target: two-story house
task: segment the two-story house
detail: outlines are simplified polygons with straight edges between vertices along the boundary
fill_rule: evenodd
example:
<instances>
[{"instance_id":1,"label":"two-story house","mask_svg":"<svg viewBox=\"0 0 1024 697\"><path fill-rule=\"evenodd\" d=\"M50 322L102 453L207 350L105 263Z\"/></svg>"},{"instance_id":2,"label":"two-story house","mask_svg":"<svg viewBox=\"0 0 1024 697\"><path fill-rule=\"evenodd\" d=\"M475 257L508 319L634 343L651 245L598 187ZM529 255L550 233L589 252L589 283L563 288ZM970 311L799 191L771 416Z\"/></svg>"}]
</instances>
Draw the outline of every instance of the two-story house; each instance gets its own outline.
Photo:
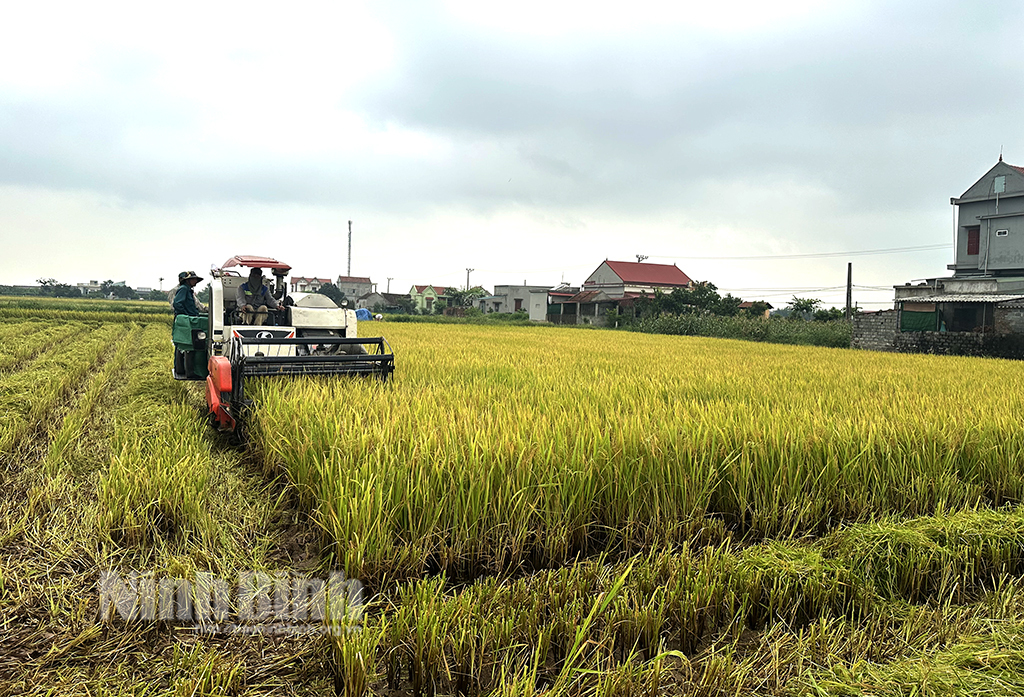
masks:
<instances>
[{"instance_id":1,"label":"two-story house","mask_svg":"<svg viewBox=\"0 0 1024 697\"><path fill-rule=\"evenodd\" d=\"M317 292L322 286L332 282L330 278L302 277L292 276L290 279L290 292L307 292L312 293Z\"/></svg>"},{"instance_id":2,"label":"two-story house","mask_svg":"<svg viewBox=\"0 0 1024 697\"><path fill-rule=\"evenodd\" d=\"M900 331L939 331L984 333L1017 331L1003 321L1019 313L1015 307L1024 302L1024 168L1007 164L1000 160L984 175L961 195L949 200L955 208L955 261L946 268L954 272L952 276L927 279L923 283L895 286Z\"/></svg>"},{"instance_id":3,"label":"two-story house","mask_svg":"<svg viewBox=\"0 0 1024 697\"><path fill-rule=\"evenodd\" d=\"M355 303L355 300L365 295L374 291L374 285L369 277L359 277L341 276L339 275L335 283L336 287L348 298Z\"/></svg>"}]
</instances>

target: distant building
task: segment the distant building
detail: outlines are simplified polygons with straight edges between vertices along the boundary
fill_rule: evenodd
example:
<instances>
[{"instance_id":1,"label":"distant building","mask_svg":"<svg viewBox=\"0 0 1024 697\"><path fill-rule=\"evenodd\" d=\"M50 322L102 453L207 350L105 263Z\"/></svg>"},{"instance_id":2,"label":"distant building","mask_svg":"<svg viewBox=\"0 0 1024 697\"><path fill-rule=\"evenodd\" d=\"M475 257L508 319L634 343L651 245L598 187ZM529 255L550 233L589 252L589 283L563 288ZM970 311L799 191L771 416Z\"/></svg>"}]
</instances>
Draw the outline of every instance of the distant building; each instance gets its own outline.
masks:
<instances>
[{"instance_id":1,"label":"distant building","mask_svg":"<svg viewBox=\"0 0 1024 697\"><path fill-rule=\"evenodd\" d=\"M548 309L548 320L560 324L605 324L608 311L632 306L636 298L644 294L651 295L660 290L667 293L677 288L693 288L694 282L675 265L604 260L584 282L580 291L567 298L559 298L560 302L553 300Z\"/></svg>"},{"instance_id":2,"label":"distant building","mask_svg":"<svg viewBox=\"0 0 1024 697\"><path fill-rule=\"evenodd\" d=\"M405 306L411 303L411 297L407 294L399 294L375 292L365 294L357 299L356 304L357 309L364 308L370 310L379 310L387 312L392 312L404 310Z\"/></svg>"},{"instance_id":3,"label":"distant building","mask_svg":"<svg viewBox=\"0 0 1024 697\"><path fill-rule=\"evenodd\" d=\"M694 282L675 265L605 260L584 282L582 291L601 291L609 297L621 297L643 293L652 294L657 290L668 292L676 288L691 288Z\"/></svg>"},{"instance_id":4,"label":"distant building","mask_svg":"<svg viewBox=\"0 0 1024 697\"><path fill-rule=\"evenodd\" d=\"M101 289L101 283L97 280L91 280L87 283L77 283L76 286L80 289L83 294L90 293L98 293Z\"/></svg>"},{"instance_id":5,"label":"distant building","mask_svg":"<svg viewBox=\"0 0 1024 697\"><path fill-rule=\"evenodd\" d=\"M357 299L362 296L375 290L374 285L369 277L360 277L338 276L335 285L348 298Z\"/></svg>"},{"instance_id":6,"label":"distant building","mask_svg":"<svg viewBox=\"0 0 1024 697\"><path fill-rule=\"evenodd\" d=\"M879 350L999 356L1024 359L1024 168L1004 163L1000 155L998 162L960 196L949 199L955 210L955 260L946 268L954 272L952 276L929 278L917 283L895 286L895 309L854 316L852 346Z\"/></svg>"},{"instance_id":7,"label":"distant building","mask_svg":"<svg viewBox=\"0 0 1024 697\"><path fill-rule=\"evenodd\" d=\"M296 277L294 276L290 278L290 288L291 292L317 292L323 286L332 282L330 278L302 277Z\"/></svg>"},{"instance_id":8,"label":"distant building","mask_svg":"<svg viewBox=\"0 0 1024 697\"><path fill-rule=\"evenodd\" d=\"M549 298L550 286L527 285L505 285L495 286L494 294L476 299L475 304L480 310L486 313L511 313L523 311L528 312L531 320L542 321L546 319Z\"/></svg>"},{"instance_id":9,"label":"distant building","mask_svg":"<svg viewBox=\"0 0 1024 697\"><path fill-rule=\"evenodd\" d=\"M415 285L410 288L409 296L414 303L417 310L427 313L434 312L436 306L439 302L442 306L447 306L449 294L457 289L444 286L424 285Z\"/></svg>"},{"instance_id":10,"label":"distant building","mask_svg":"<svg viewBox=\"0 0 1024 697\"><path fill-rule=\"evenodd\" d=\"M762 302L766 308L763 315L766 320L770 317L770 311L774 309L772 305L764 301L746 301L739 304L740 311L746 310L750 310L756 302Z\"/></svg>"},{"instance_id":11,"label":"distant building","mask_svg":"<svg viewBox=\"0 0 1024 697\"><path fill-rule=\"evenodd\" d=\"M896 305L900 312L900 331L995 332L1001 304L1020 305L1024 299L1024 168L1006 164L1001 159L959 197L949 199L956 208L956 236L955 261L947 267L954 275L927 279L920 284L895 286ZM1024 331L1023 325L1015 331Z\"/></svg>"}]
</instances>

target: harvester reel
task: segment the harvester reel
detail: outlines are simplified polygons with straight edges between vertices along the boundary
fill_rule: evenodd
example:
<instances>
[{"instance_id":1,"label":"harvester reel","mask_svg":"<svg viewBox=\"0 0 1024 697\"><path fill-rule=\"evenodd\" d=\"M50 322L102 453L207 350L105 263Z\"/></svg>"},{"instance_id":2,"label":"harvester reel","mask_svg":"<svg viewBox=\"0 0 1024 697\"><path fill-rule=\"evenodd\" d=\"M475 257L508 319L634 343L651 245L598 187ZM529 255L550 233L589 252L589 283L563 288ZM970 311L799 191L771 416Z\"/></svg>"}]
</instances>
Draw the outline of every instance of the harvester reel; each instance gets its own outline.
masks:
<instances>
[{"instance_id":1,"label":"harvester reel","mask_svg":"<svg viewBox=\"0 0 1024 697\"><path fill-rule=\"evenodd\" d=\"M296 351L301 355L336 355L342 347L336 344L331 345L310 343L311 344L299 344ZM308 330L301 330L301 338L324 337L337 337L341 336L336 331L329 330L306 329Z\"/></svg>"}]
</instances>

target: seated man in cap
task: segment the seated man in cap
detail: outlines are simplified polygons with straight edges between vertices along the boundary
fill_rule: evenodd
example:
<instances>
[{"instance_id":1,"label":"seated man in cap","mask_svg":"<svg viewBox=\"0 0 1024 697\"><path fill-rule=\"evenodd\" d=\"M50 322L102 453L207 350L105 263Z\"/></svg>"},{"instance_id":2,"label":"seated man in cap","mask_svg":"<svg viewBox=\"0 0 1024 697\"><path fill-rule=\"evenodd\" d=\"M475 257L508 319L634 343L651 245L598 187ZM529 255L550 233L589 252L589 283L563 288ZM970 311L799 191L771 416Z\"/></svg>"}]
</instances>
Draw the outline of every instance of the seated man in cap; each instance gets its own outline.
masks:
<instances>
[{"instance_id":1,"label":"seated man in cap","mask_svg":"<svg viewBox=\"0 0 1024 697\"><path fill-rule=\"evenodd\" d=\"M185 271L178 274L179 285L176 289L172 303L175 315L182 314L193 316L197 316L206 311L206 307L195 298L194 287L203 279L192 271Z\"/></svg>"},{"instance_id":2,"label":"seated man in cap","mask_svg":"<svg viewBox=\"0 0 1024 697\"><path fill-rule=\"evenodd\" d=\"M236 292L236 305L242 316L244 323L248 325L263 325L267 318L269 308L276 310L280 308L279 304L274 298L270 290L264 283L261 269L252 267L247 282L240 286Z\"/></svg>"}]
</instances>

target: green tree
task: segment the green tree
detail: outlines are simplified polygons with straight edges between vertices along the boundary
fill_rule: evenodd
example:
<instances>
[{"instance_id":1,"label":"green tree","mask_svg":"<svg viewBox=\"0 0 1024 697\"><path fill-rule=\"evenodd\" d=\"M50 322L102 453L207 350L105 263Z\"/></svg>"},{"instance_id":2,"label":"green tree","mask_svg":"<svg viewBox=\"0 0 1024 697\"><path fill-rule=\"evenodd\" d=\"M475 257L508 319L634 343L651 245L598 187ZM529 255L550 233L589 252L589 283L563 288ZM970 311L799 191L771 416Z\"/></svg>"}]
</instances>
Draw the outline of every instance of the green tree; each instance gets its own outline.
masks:
<instances>
[{"instance_id":1,"label":"green tree","mask_svg":"<svg viewBox=\"0 0 1024 697\"><path fill-rule=\"evenodd\" d=\"M116 285L109 288L109 292L117 299L138 299L138 294L130 287L126 285Z\"/></svg>"},{"instance_id":2,"label":"green tree","mask_svg":"<svg viewBox=\"0 0 1024 697\"><path fill-rule=\"evenodd\" d=\"M52 291L52 296L57 297L74 298L82 296L81 290L77 287L62 283L54 284Z\"/></svg>"},{"instance_id":3,"label":"green tree","mask_svg":"<svg viewBox=\"0 0 1024 697\"><path fill-rule=\"evenodd\" d=\"M40 284L39 295L57 297L73 298L82 296L81 290L76 286L58 282L52 278L42 278L36 280Z\"/></svg>"},{"instance_id":4,"label":"green tree","mask_svg":"<svg viewBox=\"0 0 1024 697\"><path fill-rule=\"evenodd\" d=\"M467 290L449 290L447 297L450 307L472 307L476 299L489 295L484 288L478 286Z\"/></svg>"},{"instance_id":5,"label":"green tree","mask_svg":"<svg viewBox=\"0 0 1024 697\"><path fill-rule=\"evenodd\" d=\"M702 315L735 316L739 311L742 300L728 293L724 297L720 296L715 285L710 282L700 282L689 288L675 288L668 294L657 288L652 297L643 292L634 302L634 315L642 317L659 316L663 314L680 315Z\"/></svg>"},{"instance_id":6,"label":"green tree","mask_svg":"<svg viewBox=\"0 0 1024 697\"><path fill-rule=\"evenodd\" d=\"M823 322L840 320L845 318L845 311L835 307L833 307L827 310L823 309L819 309L815 311L813 317L814 321Z\"/></svg>"},{"instance_id":7,"label":"green tree","mask_svg":"<svg viewBox=\"0 0 1024 697\"><path fill-rule=\"evenodd\" d=\"M765 318L765 313L769 308L768 303L761 301L755 301L747 308L744 311L746 315L752 318Z\"/></svg>"},{"instance_id":8,"label":"green tree","mask_svg":"<svg viewBox=\"0 0 1024 697\"><path fill-rule=\"evenodd\" d=\"M397 300L397 302L400 307L402 312L406 314L415 314L416 310L415 302L409 297L402 297Z\"/></svg>"},{"instance_id":9,"label":"green tree","mask_svg":"<svg viewBox=\"0 0 1024 697\"><path fill-rule=\"evenodd\" d=\"M821 303L820 299L800 298L794 296L788 305L790 312L789 318L794 319L806 319L808 315L812 315Z\"/></svg>"},{"instance_id":10,"label":"green tree","mask_svg":"<svg viewBox=\"0 0 1024 697\"><path fill-rule=\"evenodd\" d=\"M342 302L346 300L345 293L332 283L328 283L321 286L316 292L330 298L338 307L342 307Z\"/></svg>"},{"instance_id":11,"label":"green tree","mask_svg":"<svg viewBox=\"0 0 1024 697\"><path fill-rule=\"evenodd\" d=\"M728 293L720 299L713 310L713 314L721 316L736 316L739 312L742 299Z\"/></svg>"},{"instance_id":12,"label":"green tree","mask_svg":"<svg viewBox=\"0 0 1024 697\"><path fill-rule=\"evenodd\" d=\"M196 295L197 299L204 304L209 305L212 300L212 288L211 284L207 283Z\"/></svg>"}]
</instances>

